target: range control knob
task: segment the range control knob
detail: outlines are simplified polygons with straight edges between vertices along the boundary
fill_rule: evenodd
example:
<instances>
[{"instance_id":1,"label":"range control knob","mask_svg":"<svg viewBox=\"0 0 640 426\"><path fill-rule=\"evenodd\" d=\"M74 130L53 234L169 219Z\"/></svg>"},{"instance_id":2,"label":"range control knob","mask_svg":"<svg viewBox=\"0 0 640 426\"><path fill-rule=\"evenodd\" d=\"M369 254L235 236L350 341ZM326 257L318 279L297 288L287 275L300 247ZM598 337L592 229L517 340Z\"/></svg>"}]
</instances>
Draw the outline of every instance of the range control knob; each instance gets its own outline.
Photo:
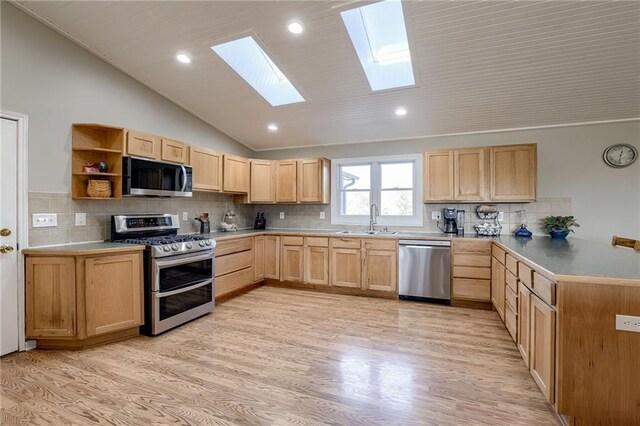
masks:
<instances>
[{"instance_id":1,"label":"range control knob","mask_svg":"<svg viewBox=\"0 0 640 426\"><path fill-rule=\"evenodd\" d=\"M177 244L173 244L172 246L171 244L171 249L174 251L178 251L179 248Z\"/></svg>"},{"instance_id":2,"label":"range control knob","mask_svg":"<svg viewBox=\"0 0 640 426\"><path fill-rule=\"evenodd\" d=\"M169 246L165 246L161 249L163 249L163 251L168 252L170 251L170 247Z\"/></svg>"},{"instance_id":3,"label":"range control knob","mask_svg":"<svg viewBox=\"0 0 640 426\"><path fill-rule=\"evenodd\" d=\"M205 243L207 246L211 246L212 243L211 240L206 240Z\"/></svg>"},{"instance_id":4,"label":"range control knob","mask_svg":"<svg viewBox=\"0 0 640 426\"><path fill-rule=\"evenodd\" d=\"M192 243L188 242L185 245L187 249L191 249L193 247Z\"/></svg>"},{"instance_id":5,"label":"range control knob","mask_svg":"<svg viewBox=\"0 0 640 426\"><path fill-rule=\"evenodd\" d=\"M204 247L205 245L204 241L201 241L197 244L201 247Z\"/></svg>"}]
</instances>

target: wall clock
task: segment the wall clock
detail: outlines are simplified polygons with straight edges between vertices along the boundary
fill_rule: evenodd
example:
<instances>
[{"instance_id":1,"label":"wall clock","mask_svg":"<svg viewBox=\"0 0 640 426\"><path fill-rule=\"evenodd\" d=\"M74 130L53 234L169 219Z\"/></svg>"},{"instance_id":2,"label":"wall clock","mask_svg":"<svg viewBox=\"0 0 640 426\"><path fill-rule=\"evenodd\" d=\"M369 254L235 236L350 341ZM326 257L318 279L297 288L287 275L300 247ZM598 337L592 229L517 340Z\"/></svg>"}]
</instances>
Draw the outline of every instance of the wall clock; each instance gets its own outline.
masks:
<instances>
[{"instance_id":1,"label":"wall clock","mask_svg":"<svg viewBox=\"0 0 640 426\"><path fill-rule=\"evenodd\" d=\"M603 158L606 164L612 167L619 168L628 166L635 162L638 157L638 152L636 148L627 144L615 144L607 147L603 154Z\"/></svg>"}]
</instances>

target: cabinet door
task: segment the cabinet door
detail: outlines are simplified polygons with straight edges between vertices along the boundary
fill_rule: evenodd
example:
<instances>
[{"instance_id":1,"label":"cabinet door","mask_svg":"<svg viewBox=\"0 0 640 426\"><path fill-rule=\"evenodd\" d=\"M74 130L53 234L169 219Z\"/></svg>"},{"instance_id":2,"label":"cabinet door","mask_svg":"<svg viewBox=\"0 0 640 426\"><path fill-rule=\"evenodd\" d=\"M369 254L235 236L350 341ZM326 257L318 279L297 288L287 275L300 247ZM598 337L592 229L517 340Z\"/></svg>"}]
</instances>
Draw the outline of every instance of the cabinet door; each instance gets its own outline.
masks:
<instances>
[{"instance_id":1,"label":"cabinet door","mask_svg":"<svg viewBox=\"0 0 640 426\"><path fill-rule=\"evenodd\" d=\"M498 147L492 147L490 150L490 164L491 200L496 201L533 201L536 197L537 171L536 148L535 144L521 145Z\"/></svg>"},{"instance_id":2,"label":"cabinet door","mask_svg":"<svg viewBox=\"0 0 640 426\"><path fill-rule=\"evenodd\" d=\"M485 160L485 148L475 148L469 149L454 150L454 194L455 200L462 201L482 201L486 199Z\"/></svg>"},{"instance_id":3,"label":"cabinet door","mask_svg":"<svg viewBox=\"0 0 640 426\"><path fill-rule=\"evenodd\" d=\"M425 201L449 201L454 200L454 161L453 150L439 150L437 151L428 151L424 153L424 195Z\"/></svg>"},{"instance_id":4,"label":"cabinet door","mask_svg":"<svg viewBox=\"0 0 640 426\"><path fill-rule=\"evenodd\" d=\"M329 285L329 249L326 247L305 247L304 271L305 275L305 282L310 284L319 285Z\"/></svg>"},{"instance_id":5,"label":"cabinet door","mask_svg":"<svg viewBox=\"0 0 640 426\"><path fill-rule=\"evenodd\" d=\"M282 281L302 282L304 277L303 273L304 269L303 270L304 253L303 246L298 246L282 245Z\"/></svg>"},{"instance_id":6,"label":"cabinet door","mask_svg":"<svg viewBox=\"0 0 640 426\"><path fill-rule=\"evenodd\" d=\"M386 250L365 250L363 268L364 273L363 282L363 288L369 290L374 290L390 292L395 292L397 288L397 252Z\"/></svg>"},{"instance_id":7,"label":"cabinet door","mask_svg":"<svg viewBox=\"0 0 640 426\"><path fill-rule=\"evenodd\" d=\"M505 297L505 276L506 268L496 259L492 257L491 280L491 299L493 304L501 319L504 321Z\"/></svg>"},{"instance_id":8,"label":"cabinet door","mask_svg":"<svg viewBox=\"0 0 640 426\"><path fill-rule=\"evenodd\" d=\"M529 367L530 363L530 335L531 313L531 292L523 283L519 283L518 290L518 304L517 347L520 352L526 366Z\"/></svg>"},{"instance_id":9,"label":"cabinet door","mask_svg":"<svg viewBox=\"0 0 640 426\"><path fill-rule=\"evenodd\" d=\"M328 172L325 168L323 159L319 158L317 159L307 159L299 160L297 166L297 188L298 192L297 201L304 203L325 203L324 196L325 187L324 189L325 178L328 179Z\"/></svg>"},{"instance_id":10,"label":"cabinet door","mask_svg":"<svg viewBox=\"0 0 640 426\"><path fill-rule=\"evenodd\" d=\"M280 279L280 236L266 235L265 238L265 253L264 257L265 261L264 274L264 278L275 279Z\"/></svg>"},{"instance_id":11,"label":"cabinet door","mask_svg":"<svg viewBox=\"0 0 640 426\"><path fill-rule=\"evenodd\" d=\"M142 269L142 254L124 254L85 258L85 294L86 332L88 337L126 329L138 326L143 323L142 314L142 294L143 290Z\"/></svg>"},{"instance_id":12,"label":"cabinet door","mask_svg":"<svg viewBox=\"0 0 640 426\"><path fill-rule=\"evenodd\" d=\"M194 191L213 191L217 192L222 190L222 154L208 149L192 146L190 149L190 164L193 168L192 173L192 186Z\"/></svg>"},{"instance_id":13,"label":"cabinet door","mask_svg":"<svg viewBox=\"0 0 640 426\"><path fill-rule=\"evenodd\" d=\"M283 203L295 203L297 200L297 162L294 160L277 161L276 178L276 202Z\"/></svg>"},{"instance_id":14,"label":"cabinet door","mask_svg":"<svg viewBox=\"0 0 640 426\"><path fill-rule=\"evenodd\" d=\"M335 286L356 288L360 288L361 284L361 249L337 248L331 248L331 285Z\"/></svg>"},{"instance_id":15,"label":"cabinet door","mask_svg":"<svg viewBox=\"0 0 640 426\"><path fill-rule=\"evenodd\" d=\"M247 193L249 189L249 160L242 157L224 154L223 159L223 192L240 193Z\"/></svg>"},{"instance_id":16,"label":"cabinet door","mask_svg":"<svg viewBox=\"0 0 640 426\"><path fill-rule=\"evenodd\" d=\"M156 159L160 159L160 139L156 136L132 130L127 131L127 155L147 158Z\"/></svg>"},{"instance_id":17,"label":"cabinet door","mask_svg":"<svg viewBox=\"0 0 640 426\"><path fill-rule=\"evenodd\" d=\"M251 174L250 179L250 203L271 203L275 202L275 162L267 160L251 160L250 163Z\"/></svg>"},{"instance_id":18,"label":"cabinet door","mask_svg":"<svg viewBox=\"0 0 640 426\"><path fill-rule=\"evenodd\" d=\"M534 379L545 396L550 403L554 404L555 359L555 311L534 295L532 295L530 305L531 309L530 342L531 346L530 361L530 371Z\"/></svg>"},{"instance_id":19,"label":"cabinet door","mask_svg":"<svg viewBox=\"0 0 640 426\"><path fill-rule=\"evenodd\" d=\"M254 247L253 251L254 255L254 282L258 282L264 280L265 276L265 236L261 235L254 238Z\"/></svg>"},{"instance_id":20,"label":"cabinet door","mask_svg":"<svg viewBox=\"0 0 640 426\"><path fill-rule=\"evenodd\" d=\"M188 161L188 145L182 142L170 139L161 138L161 160L168 161L182 164L186 164Z\"/></svg>"},{"instance_id":21,"label":"cabinet door","mask_svg":"<svg viewBox=\"0 0 640 426\"><path fill-rule=\"evenodd\" d=\"M72 337L76 335L76 302L75 297L76 293L75 266L74 258L68 257L32 257L28 256L26 260L26 333L28 338L53 337Z\"/></svg>"}]
</instances>

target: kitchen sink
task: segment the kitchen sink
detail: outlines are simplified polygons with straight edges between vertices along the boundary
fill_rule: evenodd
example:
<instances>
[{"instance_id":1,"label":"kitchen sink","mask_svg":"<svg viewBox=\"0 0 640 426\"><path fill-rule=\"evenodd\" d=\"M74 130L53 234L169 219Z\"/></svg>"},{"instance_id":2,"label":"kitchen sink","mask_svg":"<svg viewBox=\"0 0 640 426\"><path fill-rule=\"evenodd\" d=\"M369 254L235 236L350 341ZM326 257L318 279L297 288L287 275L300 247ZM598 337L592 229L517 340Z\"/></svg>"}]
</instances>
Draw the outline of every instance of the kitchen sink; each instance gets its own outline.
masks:
<instances>
[{"instance_id":1,"label":"kitchen sink","mask_svg":"<svg viewBox=\"0 0 640 426\"><path fill-rule=\"evenodd\" d=\"M340 230L342 231L337 231L336 234L347 235L397 235L400 233L397 231L382 231L360 230L354 230L356 231L348 230Z\"/></svg>"}]
</instances>

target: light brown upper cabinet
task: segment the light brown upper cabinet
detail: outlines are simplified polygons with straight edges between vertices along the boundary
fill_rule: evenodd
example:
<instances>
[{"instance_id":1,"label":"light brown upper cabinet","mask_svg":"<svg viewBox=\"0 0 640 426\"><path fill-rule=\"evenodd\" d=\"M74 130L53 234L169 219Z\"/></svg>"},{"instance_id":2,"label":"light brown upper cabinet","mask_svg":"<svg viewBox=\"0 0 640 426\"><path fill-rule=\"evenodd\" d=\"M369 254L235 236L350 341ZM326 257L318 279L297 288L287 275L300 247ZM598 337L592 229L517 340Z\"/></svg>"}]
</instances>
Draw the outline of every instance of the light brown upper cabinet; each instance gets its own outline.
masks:
<instances>
[{"instance_id":1,"label":"light brown upper cabinet","mask_svg":"<svg viewBox=\"0 0 640 426\"><path fill-rule=\"evenodd\" d=\"M188 164L188 158L189 150L188 145L182 142L170 139L162 138L161 141L161 160L184 164Z\"/></svg>"},{"instance_id":2,"label":"light brown upper cabinet","mask_svg":"<svg viewBox=\"0 0 640 426\"><path fill-rule=\"evenodd\" d=\"M223 156L223 192L236 193L247 193L249 190L249 178L250 174L249 165L249 161L247 158L225 154Z\"/></svg>"},{"instance_id":3,"label":"light brown upper cabinet","mask_svg":"<svg viewBox=\"0 0 640 426\"><path fill-rule=\"evenodd\" d=\"M190 146L189 165L193 167L192 186L194 191L207 191L218 192L222 190L222 162L223 154L202 147Z\"/></svg>"},{"instance_id":4,"label":"light brown upper cabinet","mask_svg":"<svg viewBox=\"0 0 640 426\"><path fill-rule=\"evenodd\" d=\"M435 201L449 201L454 199L454 154L453 150L439 150L435 151L428 151L424 153L424 193L426 202Z\"/></svg>"},{"instance_id":5,"label":"light brown upper cabinet","mask_svg":"<svg viewBox=\"0 0 640 426\"><path fill-rule=\"evenodd\" d=\"M490 194L492 201L534 201L536 197L537 171L537 144L526 144L524 145L498 146L490 148L490 179L491 185Z\"/></svg>"},{"instance_id":6,"label":"light brown upper cabinet","mask_svg":"<svg viewBox=\"0 0 640 426\"><path fill-rule=\"evenodd\" d=\"M266 160L250 160L250 186L249 199L251 203L274 203L276 199L275 192L275 176L276 164L274 161Z\"/></svg>"},{"instance_id":7,"label":"light brown upper cabinet","mask_svg":"<svg viewBox=\"0 0 640 426\"><path fill-rule=\"evenodd\" d=\"M460 149L454 150L454 199L457 201L484 201L486 198L486 149L484 148L472 148L470 149Z\"/></svg>"},{"instance_id":8,"label":"light brown upper cabinet","mask_svg":"<svg viewBox=\"0 0 640 426\"><path fill-rule=\"evenodd\" d=\"M330 193L330 177L330 164L329 160L322 158L316 158L312 159L306 159L298 160L297 169L297 201L303 203L329 203Z\"/></svg>"},{"instance_id":9,"label":"light brown upper cabinet","mask_svg":"<svg viewBox=\"0 0 640 426\"><path fill-rule=\"evenodd\" d=\"M281 160L277 162L276 171L276 202L283 203L295 203L297 200L297 160Z\"/></svg>"},{"instance_id":10,"label":"light brown upper cabinet","mask_svg":"<svg viewBox=\"0 0 640 426\"><path fill-rule=\"evenodd\" d=\"M127 155L155 159L160 159L160 138L156 136L132 130L127 130Z\"/></svg>"}]
</instances>

